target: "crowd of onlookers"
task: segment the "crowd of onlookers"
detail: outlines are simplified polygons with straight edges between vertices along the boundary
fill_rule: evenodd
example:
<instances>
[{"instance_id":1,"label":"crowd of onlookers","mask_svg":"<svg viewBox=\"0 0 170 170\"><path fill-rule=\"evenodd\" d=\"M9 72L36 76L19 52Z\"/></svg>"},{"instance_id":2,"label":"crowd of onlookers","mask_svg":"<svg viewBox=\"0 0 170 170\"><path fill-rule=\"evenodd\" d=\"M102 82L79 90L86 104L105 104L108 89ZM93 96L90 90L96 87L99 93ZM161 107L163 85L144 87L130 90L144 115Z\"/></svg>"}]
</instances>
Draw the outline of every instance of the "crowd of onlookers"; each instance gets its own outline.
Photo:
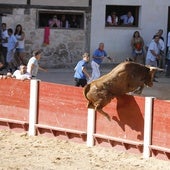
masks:
<instances>
[{"instance_id":1,"label":"crowd of onlookers","mask_svg":"<svg viewBox=\"0 0 170 170\"><path fill-rule=\"evenodd\" d=\"M77 15L72 15L71 18L68 19L65 14L62 14L61 17L59 17L56 15L55 15L48 21L48 25L51 29L53 27L56 28L80 28L80 21Z\"/></svg>"},{"instance_id":2,"label":"crowd of onlookers","mask_svg":"<svg viewBox=\"0 0 170 170\"><path fill-rule=\"evenodd\" d=\"M143 39L139 32L140 31L135 31L132 36L131 43L132 53L130 58L126 59L126 61L135 62L145 65L150 66L163 68L158 70L164 70L165 68L165 75L166 77L170 77L170 31L168 34L168 40L167 44L168 50L167 55L165 55L166 47L163 36L163 30L159 29L153 36L149 44L145 44ZM75 68L75 72L74 76L75 82L75 86L80 86L84 87L87 83L89 83L94 80L99 78L101 74L100 73L100 66L105 58L110 59L108 60L113 61L113 59L108 56L107 57L107 53L104 49L104 43L101 42L96 50L94 52L93 51L91 65L92 71L91 75L87 70L87 63L89 62L90 58L88 53L84 53L83 56L82 60L80 60L77 64ZM153 81L158 82L156 78L157 78L157 74L155 74Z\"/></svg>"},{"instance_id":3,"label":"crowd of onlookers","mask_svg":"<svg viewBox=\"0 0 170 170\"><path fill-rule=\"evenodd\" d=\"M39 69L46 71L46 69L41 68L38 63L39 60L41 56L42 51L38 49L38 50L33 51L32 57L30 58L28 62L25 59L25 34L22 28L22 25L18 24L14 30L11 28L7 28L6 22L1 24L0 51L0 70L1 74L0 78L12 77L18 79L24 80L25 79L30 79L37 76L38 70ZM1 72L5 70L7 71L5 72Z\"/></svg>"},{"instance_id":4,"label":"crowd of onlookers","mask_svg":"<svg viewBox=\"0 0 170 170\"><path fill-rule=\"evenodd\" d=\"M122 15L118 17L116 13L116 12L113 11L110 15L107 16L106 23L107 26L111 26L122 25L130 26L134 24L134 18L131 11L128 11L127 14Z\"/></svg>"},{"instance_id":5,"label":"crowd of onlookers","mask_svg":"<svg viewBox=\"0 0 170 170\"><path fill-rule=\"evenodd\" d=\"M11 27L7 29L6 23L2 23L1 27L0 48L0 71L6 69L7 73L5 76L1 76L0 78L9 77L14 77L17 79L30 79L36 77L39 69L44 71L48 71L47 70L39 66L38 61L40 60L42 52L41 50L34 50L32 56L27 63L25 60L25 34L22 28L22 25L18 24L14 31ZM170 32L168 33L167 42L167 46L164 41L163 34L163 30L159 29L153 36L149 44L145 44L144 40L139 31L135 31L132 36L130 43L131 43L132 53L131 57L134 62L138 62L142 64L161 68L166 69L166 77L170 77ZM98 48L94 52L92 56L91 66L92 70L91 76L86 70L86 66L90 59L88 53L84 53L83 58L80 62L78 62L75 68L75 72L74 79L75 77L76 86L83 86L89 82L96 79L100 77L100 72L99 68L104 58L107 58L112 61L112 58L108 57L107 53L104 49L104 43L100 43ZM55 25L61 26L61 24L66 27L67 23L64 16L61 17L64 19L58 20L57 16L54 16L52 20L49 21L49 24L52 28ZM119 16L123 20L123 24L133 24L134 19L130 11L125 15ZM113 11L112 16L114 18L114 22L118 21L117 17ZM108 23L112 19L108 17L107 19ZM166 47L168 49L166 54ZM65 20L65 22L61 22ZM157 81L156 79L153 80Z\"/></svg>"}]
</instances>

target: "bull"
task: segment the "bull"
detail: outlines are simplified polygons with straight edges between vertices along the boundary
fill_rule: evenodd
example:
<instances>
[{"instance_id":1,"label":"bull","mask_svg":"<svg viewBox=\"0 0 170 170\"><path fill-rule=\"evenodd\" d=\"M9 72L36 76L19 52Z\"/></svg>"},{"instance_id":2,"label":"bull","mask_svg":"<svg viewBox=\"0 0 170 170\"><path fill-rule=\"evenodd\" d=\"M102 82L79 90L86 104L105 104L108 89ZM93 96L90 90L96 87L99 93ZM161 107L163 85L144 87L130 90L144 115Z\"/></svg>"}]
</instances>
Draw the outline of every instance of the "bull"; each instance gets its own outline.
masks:
<instances>
[{"instance_id":1,"label":"bull","mask_svg":"<svg viewBox=\"0 0 170 170\"><path fill-rule=\"evenodd\" d=\"M88 108L92 108L94 109L103 115L109 120L110 120L110 116L105 112L103 111L103 107L104 107L109 103L110 103L113 98L120 96L127 93L133 92L137 94L141 94L144 87L147 86L151 87L153 86L153 82L155 71L156 73L157 68L144 66L144 65L129 61L125 61L116 66L112 71L96 80L95 80L88 84L84 87L83 92L85 97L88 101Z\"/></svg>"}]
</instances>

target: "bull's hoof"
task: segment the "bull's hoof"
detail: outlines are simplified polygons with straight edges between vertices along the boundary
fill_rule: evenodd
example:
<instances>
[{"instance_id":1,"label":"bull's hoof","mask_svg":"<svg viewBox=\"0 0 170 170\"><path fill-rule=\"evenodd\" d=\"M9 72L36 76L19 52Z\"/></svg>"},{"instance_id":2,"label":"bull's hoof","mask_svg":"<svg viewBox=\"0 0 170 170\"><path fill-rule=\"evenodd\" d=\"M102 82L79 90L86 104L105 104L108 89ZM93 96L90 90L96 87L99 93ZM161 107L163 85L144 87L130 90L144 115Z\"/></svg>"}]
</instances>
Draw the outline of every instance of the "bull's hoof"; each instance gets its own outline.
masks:
<instances>
[{"instance_id":1,"label":"bull's hoof","mask_svg":"<svg viewBox=\"0 0 170 170\"><path fill-rule=\"evenodd\" d=\"M143 92L141 90L137 90L133 92L136 94L141 94Z\"/></svg>"}]
</instances>

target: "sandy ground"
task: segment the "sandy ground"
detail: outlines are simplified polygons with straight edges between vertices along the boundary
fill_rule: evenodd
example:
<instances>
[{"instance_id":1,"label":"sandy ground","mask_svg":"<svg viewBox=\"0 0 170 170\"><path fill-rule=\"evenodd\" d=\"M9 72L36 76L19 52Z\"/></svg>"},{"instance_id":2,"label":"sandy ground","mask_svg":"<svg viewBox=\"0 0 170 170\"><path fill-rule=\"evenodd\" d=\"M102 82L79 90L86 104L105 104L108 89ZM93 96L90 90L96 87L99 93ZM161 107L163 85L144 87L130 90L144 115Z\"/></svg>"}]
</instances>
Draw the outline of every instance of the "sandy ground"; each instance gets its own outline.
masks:
<instances>
[{"instance_id":1,"label":"sandy ground","mask_svg":"<svg viewBox=\"0 0 170 170\"><path fill-rule=\"evenodd\" d=\"M42 137L43 136L30 137L25 133L15 133L10 131L6 131L0 130L0 170L170 170L170 161L166 161L160 160L154 158L144 159L139 155L128 154L124 152L120 152L111 148L107 148L96 146L92 148L89 148L84 144L75 143L54 138ZM39 72L38 77L40 80L61 84L74 85L73 74L74 74L73 69L49 69L47 73ZM170 99L170 79L166 78L161 72L158 79L159 82L154 84L153 88L145 88L142 94L144 96L151 96L166 100ZM103 69L102 74L109 72L109 69Z\"/></svg>"},{"instance_id":2,"label":"sandy ground","mask_svg":"<svg viewBox=\"0 0 170 170\"><path fill-rule=\"evenodd\" d=\"M41 136L30 137L25 133L16 133L8 131L2 131L1 129L0 134L0 170L170 170L170 161L158 160L154 158L144 159L140 156L117 151L111 148L106 148L97 146L90 148L83 144L75 143L64 140L59 140L55 138L49 138Z\"/></svg>"}]
</instances>

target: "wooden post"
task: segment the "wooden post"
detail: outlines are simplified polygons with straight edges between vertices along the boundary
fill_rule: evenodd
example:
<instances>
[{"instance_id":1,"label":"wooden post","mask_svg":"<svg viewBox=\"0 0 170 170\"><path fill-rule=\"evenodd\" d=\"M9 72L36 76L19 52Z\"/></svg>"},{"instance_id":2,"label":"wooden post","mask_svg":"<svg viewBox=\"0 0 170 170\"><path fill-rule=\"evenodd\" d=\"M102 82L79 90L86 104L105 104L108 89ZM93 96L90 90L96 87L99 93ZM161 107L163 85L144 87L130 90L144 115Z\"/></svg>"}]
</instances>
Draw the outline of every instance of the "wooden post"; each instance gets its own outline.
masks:
<instances>
[{"instance_id":1,"label":"wooden post","mask_svg":"<svg viewBox=\"0 0 170 170\"><path fill-rule=\"evenodd\" d=\"M153 104L153 97L145 97L145 110L144 125L144 142L143 157L145 158L149 158L150 156L150 152L151 154L149 146L151 143L152 127L152 120Z\"/></svg>"},{"instance_id":2,"label":"wooden post","mask_svg":"<svg viewBox=\"0 0 170 170\"><path fill-rule=\"evenodd\" d=\"M93 109L88 108L88 112L87 125L87 146L90 147L94 146L94 136L93 136L95 128L95 110Z\"/></svg>"},{"instance_id":3,"label":"wooden post","mask_svg":"<svg viewBox=\"0 0 170 170\"><path fill-rule=\"evenodd\" d=\"M40 81L36 79L32 79L30 82L30 98L29 113L29 133L28 131L29 136L35 136L36 134L36 130L35 125L37 122L37 113L38 97L38 81Z\"/></svg>"}]
</instances>

